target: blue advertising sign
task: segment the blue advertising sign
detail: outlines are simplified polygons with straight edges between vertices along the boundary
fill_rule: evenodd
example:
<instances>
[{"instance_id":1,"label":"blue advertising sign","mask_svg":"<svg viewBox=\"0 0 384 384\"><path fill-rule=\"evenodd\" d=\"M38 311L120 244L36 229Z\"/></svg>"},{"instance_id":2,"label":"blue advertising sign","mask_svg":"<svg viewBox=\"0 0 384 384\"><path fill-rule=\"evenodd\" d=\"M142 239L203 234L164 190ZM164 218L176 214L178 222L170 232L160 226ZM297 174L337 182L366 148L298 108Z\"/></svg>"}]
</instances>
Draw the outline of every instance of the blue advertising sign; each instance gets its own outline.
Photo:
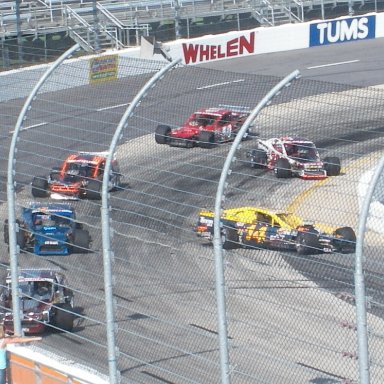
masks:
<instances>
[{"instance_id":1,"label":"blue advertising sign","mask_svg":"<svg viewBox=\"0 0 384 384\"><path fill-rule=\"evenodd\" d=\"M369 16L355 17L351 18L314 23L310 25L310 47L352 41L375 38L375 24L376 18L374 14Z\"/></svg>"}]
</instances>

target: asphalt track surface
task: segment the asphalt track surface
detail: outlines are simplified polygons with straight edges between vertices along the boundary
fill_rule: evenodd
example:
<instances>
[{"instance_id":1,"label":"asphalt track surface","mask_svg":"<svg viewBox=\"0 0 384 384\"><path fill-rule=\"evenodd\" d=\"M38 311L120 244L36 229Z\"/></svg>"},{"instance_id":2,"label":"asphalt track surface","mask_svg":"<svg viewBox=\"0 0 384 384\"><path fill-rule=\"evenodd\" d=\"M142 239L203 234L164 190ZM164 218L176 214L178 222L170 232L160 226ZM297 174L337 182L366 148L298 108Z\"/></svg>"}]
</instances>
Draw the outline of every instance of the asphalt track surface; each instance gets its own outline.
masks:
<instances>
[{"instance_id":1,"label":"asphalt track surface","mask_svg":"<svg viewBox=\"0 0 384 384\"><path fill-rule=\"evenodd\" d=\"M384 43L384 38L370 40L351 42L291 51L271 53L259 55L250 56L246 58L234 59L228 62L215 62L208 64L202 64L203 67L225 70L233 70L237 72L252 74L259 74L283 77L294 70L298 69L303 77L307 79L340 83L359 86L376 86L384 83L384 58L376 53L381 51Z\"/></svg>"},{"instance_id":2,"label":"asphalt track surface","mask_svg":"<svg viewBox=\"0 0 384 384\"><path fill-rule=\"evenodd\" d=\"M265 74L260 67L253 72L238 62L235 71L257 73L267 77L244 76L240 78L238 74L185 69L175 70L170 81L161 86L141 105L118 153L124 177L124 187L111 195L114 239L117 311L118 343L121 354L119 364L124 382L145 383L219 383L217 332L213 276L214 272L212 248L201 244L190 229L200 208L213 206L217 182L228 147L224 145L209 151L197 148L190 150L155 145L152 134L158 121L176 126L195 108L235 99L240 105L254 106L280 78L298 67L289 65L274 74L268 63ZM350 294L353 280L352 257L341 258L337 255L318 256L304 260L290 254L268 251L254 252L242 249L228 253L229 306L232 316L243 321L249 332L230 327L230 338L236 346L233 354L238 366L234 373L233 382L244 383L264 382L305 383L328 379L335 384L356 368L355 362L343 360L334 362L337 353L324 353L325 345L333 351L334 326L342 333L339 349L355 350L353 333L346 343L350 330L340 328L340 323L354 317L354 307L337 298L337 293ZM23 132L17 164L18 205L31 199L29 187L31 175L43 174L70 150L105 150L124 107L96 114L96 110L106 105L119 105L131 100L143 79L138 79L136 86L130 79L111 86L104 84L90 91L84 88L40 96L31 112L31 126L43 121L48 123ZM80 314L73 334L49 333L44 339L44 345L106 372L106 362L103 292L104 288L100 273L103 267L99 217L101 203L93 201L74 202L81 220L89 226L94 240L91 253L64 257L40 258L24 254L20 256L20 265L58 267L65 270L75 292L76 311ZM348 116L350 103L354 111L366 107L353 97L354 89L346 84L344 71L339 71L342 85L306 83L305 89L283 95L279 102L288 101L296 94L299 102L323 94L325 99L332 90L345 93L338 112L346 121L338 130L313 116L310 126L300 125L301 131L319 143L325 153L336 153L342 157L343 164L353 164L366 154L381 149L381 100L369 122L361 121L359 133L353 123L358 115ZM294 179L281 184L269 173L251 170L244 159L244 149L253 147L251 139L246 141L230 181L226 204L287 206L310 185ZM278 134L285 128L293 128L298 123L279 118L278 112L263 116L263 126L269 135ZM2 115L10 116L5 127L11 127L13 117L22 104L19 100L2 104ZM311 324L325 340L322 348L300 342L315 338L311 328L301 324ZM381 84L381 78L357 80L363 73L358 71L351 78L353 85ZM8 148L10 137L9 132L1 132L1 147ZM282 325L290 333L285 342L277 339ZM202 86L231 82L231 87L211 87L202 92ZM7 250L3 247L0 254L3 266L8 264ZM325 307L330 315L326 320L315 318ZM375 273L379 284L383 273L374 264ZM6 169L6 158L1 156L1 169ZM6 216L6 204L1 204L1 216ZM6 201L3 181L1 201ZM384 302L375 291L375 302ZM379 305L374 308L377 315L382 316ZM324 289L311 291L315 284ZM322 103L317 99L308 108ZM373 255L380 251L379 247L370 251ZM229 62L229 71L234 71L233 63ZM61 125L67 129L63 139ZM367 134L364 124L372 128Z\"/></svg>"}]
</instances>

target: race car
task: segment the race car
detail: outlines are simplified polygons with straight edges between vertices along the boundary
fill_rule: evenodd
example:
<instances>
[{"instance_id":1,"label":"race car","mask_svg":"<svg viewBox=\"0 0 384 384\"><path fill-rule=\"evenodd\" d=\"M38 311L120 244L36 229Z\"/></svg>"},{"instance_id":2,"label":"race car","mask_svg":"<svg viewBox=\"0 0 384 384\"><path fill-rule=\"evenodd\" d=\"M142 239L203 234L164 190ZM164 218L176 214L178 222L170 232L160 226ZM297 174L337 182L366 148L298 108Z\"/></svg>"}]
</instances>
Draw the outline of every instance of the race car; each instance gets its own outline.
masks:
<instances>
[{"instance_id":1,"label":"race car","mask_svg":"<svg viewBox=\"0 0 384 384\"><path fill-rule=\"evenodd\" d=\"M340 159L337 157L325 157L323 161L320 158L319 153L314 143L304 138L299 137L283 136L285 137L267 139L267 140L258 139L256 148L246 152L253 168L267 168L273 170L277 178L288 178L296 176L305 179L323 179L329 176L336 176L340 174L341 168Z\"/></svg>"},{"instance_id":2,"label":"race car","mask_svg":"<svg viewBox=\"0 0 384 384\"><path fill-rule=\"evenodd\" d=\"M52 269L19 269L18 283L21 312L21 324L23 333L28 334L40 334L44 332L49 325L54 329L71 332L73 329L75 315L73 311L74 297L73 292L68 286L67 280L65 276L61 271ZM0 295L0 300L1 322L5 328L5 332L9 334L13 334L14 330L12 307L12 283L10 270L8 270L4 287Z\"/></svg>"},{"instance_id":3,"label":"race car","mask_svg":"<svg viewBox=\"0 0 384 384\"><path fill-rule=\"evenodd\" d=\"M75 200L85 198L96 200L101 199L101 192L104 169L108 152L81 152L69 155L65 160L60 167L53 168L48 177L44 176L37 176L33 178L31 191L33 197L44 198L49 196L54 199L69 200ZM109 190L113 190L119 188L122 175L119 170L118 161L114 158L112 162L112 172L109 179Z\"/></svg>"},{"instance_id":4,"label":"race car","mask_svg":"<svg viewBox=\"0 0 384 384\"><path fill-rule=\"evenodd\" d=\"M41 256L52 255L68 255L71 253L84 253L89 252L92 240L88 230L84 229L82 224L76 221L76 214L74 208L68 204L60 203L52 203L46 204L35 202L31 202L28 206L22 208L21 217L17 222L19 226L19 230L16 234L17 243L21 250L29 251ZM4 221L4 240L7 245L9 240L8 220Z\"/></svg>"},{"instance_id":5,"label":"race car","mask_svg":"<svg viewBox=\"0 0 384 384\"><path fill-rule=\"evenodd\" d=\"M354 230L350 227L330 228L312 223L306 222L301 218L291 213L285 212L275 212L268 209L255 207L241 207L224 210L220 221L221 225L221 235L224 249L229 249L239 247L262 248L286 250L292 250L301 255L338 252L343 253L351 253L355 251L356 237ZM214 212L207 210L202 210L199 215L198 223L195 229L197 235L209 241L213 241L213 234Z\"/></svg>"},{"instance_id":6,"label":"race car","mask_svg":"<svg viewBox=\"0 0 384 384\"><path fill-rule=\"evenodd\" d=\"M167 125L158 125L155 132L155 141L159 144L168 144L169 146L191 148L197 146L204 148L212 148L215 144L227 142L233 140L251 112L249 108L236 106L220 105L219 107L213 108L208 108L200 109L192 114L188 119L181 127L173 129ZM248 135L248 131L244 138Z\"/></svg>"}]
</instances>

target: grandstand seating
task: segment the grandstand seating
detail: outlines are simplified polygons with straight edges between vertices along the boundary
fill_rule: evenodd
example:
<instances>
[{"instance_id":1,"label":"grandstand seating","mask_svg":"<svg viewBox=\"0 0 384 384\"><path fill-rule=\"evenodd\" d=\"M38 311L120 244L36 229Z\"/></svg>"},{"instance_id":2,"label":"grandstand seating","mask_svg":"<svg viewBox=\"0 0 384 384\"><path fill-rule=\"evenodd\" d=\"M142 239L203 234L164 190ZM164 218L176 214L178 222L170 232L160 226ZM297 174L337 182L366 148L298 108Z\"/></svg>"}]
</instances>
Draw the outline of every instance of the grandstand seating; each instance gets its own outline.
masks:
<instances>
[{"instance_id":1,"label":"grandstand seating","mask_svg":"<svg viewBox=\"0 0 384 384\"><path fill-rule=\"evenodd\" d=\"M55 33L63 47L68 45L68 40L77 42L86 50L92 52L140 45L140 36L145 35L162 42L183 38L188 38L237 30L322 19L327 19L347 15L357 15L384 9L384 0L305 0L301 2L297 0L286 1L281 0L110 0L19 0L17 1L0 1L0 67L17 59L17 47L23 37L23 45L32 51L34 41L39 45L38 49L44 49L44 57L50 56L46 49L59 49L57 42L55 46L51 37ZM40 40L44 40L43 48Z\"/></svg>"}]
</instances>

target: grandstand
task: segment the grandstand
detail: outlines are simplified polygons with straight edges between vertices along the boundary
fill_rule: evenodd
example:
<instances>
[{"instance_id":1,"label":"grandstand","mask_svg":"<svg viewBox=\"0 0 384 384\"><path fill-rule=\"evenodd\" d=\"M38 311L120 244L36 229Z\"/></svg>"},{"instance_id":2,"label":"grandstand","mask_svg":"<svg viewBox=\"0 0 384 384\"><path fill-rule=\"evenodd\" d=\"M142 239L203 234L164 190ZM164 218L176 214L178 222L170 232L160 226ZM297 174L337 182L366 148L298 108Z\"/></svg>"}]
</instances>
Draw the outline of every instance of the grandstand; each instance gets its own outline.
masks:
<instances>
[{"instance_id":1,"label":"grandstand","mask_svg":"<svg viewBox=\"0 0 384 384\"><path fill-rule=\"evenodd\" d=\"M169 41L181 38L191 38L211 34L217 34L233 30L242 30L265 26L272 26L289 23L297 23L318 19L327 19L345 15L355 15L384 10L384 0L307 0L303 1L297 0L147 0L141 1L113 0L15 0L0 2L0 36L1 40L0 69L6 69L15 64L31 63L51 60L75 42L79 43L86 52L98 52L108 49L118 49L140 45L141 36L146 36L157 41Z\"/></svg>"}]
</instances>

